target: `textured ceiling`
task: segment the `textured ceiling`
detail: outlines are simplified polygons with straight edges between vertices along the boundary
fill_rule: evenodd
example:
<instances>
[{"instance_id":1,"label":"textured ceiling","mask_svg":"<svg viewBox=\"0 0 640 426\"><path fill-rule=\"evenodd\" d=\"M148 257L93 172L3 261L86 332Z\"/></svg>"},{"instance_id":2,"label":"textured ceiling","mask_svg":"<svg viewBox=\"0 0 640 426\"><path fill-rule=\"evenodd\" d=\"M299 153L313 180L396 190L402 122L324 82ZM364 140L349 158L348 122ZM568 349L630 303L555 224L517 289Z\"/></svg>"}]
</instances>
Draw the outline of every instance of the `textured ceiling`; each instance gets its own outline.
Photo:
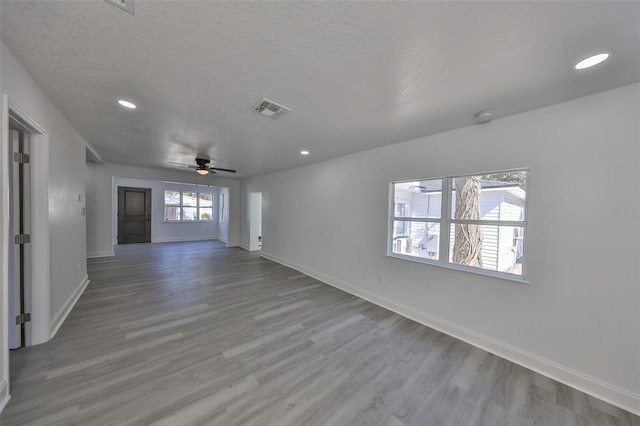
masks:
<instances>
[{"instance_id":1,"label":"textured ceiling","mask_svg":"<svg viewBox=\"0 0 640 426\"><path fill-rule=\"evenodd\" d=\"M640 2L288 2L136 1L134 16L102 1L1 1L1 39L91 146L107 162L158 168L176 168L167 162L193 163L196 155L209 156L218 167L236 168L240 177L281 170L472 124L477 111L491 108L497 118L640 81ZM251 108L264 97L291 108L292 112L275 121L251 112ZM613 51L612 59L597 67L580 73L572 69L578 59L603 50ZM135 111L125 110L115 102L122 97L139 105ZM312 152L307 158L298 155L302 148Z\"/></svg>"}]
</instances>

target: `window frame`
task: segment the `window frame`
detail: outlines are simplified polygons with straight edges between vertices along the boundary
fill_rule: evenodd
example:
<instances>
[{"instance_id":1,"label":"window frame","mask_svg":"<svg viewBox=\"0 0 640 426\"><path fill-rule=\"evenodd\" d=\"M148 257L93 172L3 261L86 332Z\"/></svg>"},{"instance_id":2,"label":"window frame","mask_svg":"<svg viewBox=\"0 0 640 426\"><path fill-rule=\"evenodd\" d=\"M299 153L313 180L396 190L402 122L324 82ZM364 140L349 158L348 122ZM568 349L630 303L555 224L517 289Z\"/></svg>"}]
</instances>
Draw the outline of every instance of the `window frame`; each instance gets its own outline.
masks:
<instances>
[{"instance_id":1,"label":"window frame","mask_svg":"<svg viewBox=\"0 0 640 426\"><path fill-rule=\"evenodd\" d=\"M215 192L209 192L197 190L191 190L163 189L163 223L215 223L214 217L215 199ZM180 193L180 197L179 204L166 204L166 192L176 192ZM166 216L166 209L167 207L180 209L180 218L175 220L167 219ZM197 201L195 206L184 204L184 193L195 193ZM196 220L188 220L184 219L184 208L196 208ZM200 194L206 194L211 195L211 206L200 206ZM211 209L211 219L205 220L200 219L200 211L202 208Z\"/></svg>"},{"instance_id":2,"label":"window frame","mask_svg":"<svg viewBox=\"0 0 640 426\"><path fill-rule=\"evenodd\" d=\"M220 197L220 213L219 222L221 223L225 223L225 193L222 191L221 190Z\"/></svg>"},{"instance_id":3,"label":"window frame","mask_svg":"<svg viewBox=\"0 0 640 426\"><path fill-rule=\"evenodd\" d=\"M531 176L530 167L519 168L461 174L448 176L400 180L389 183L389 192L387 238L387 256L399 259L491 277L528 284L530 282L526 279L527 265L528 239L527 227L529 219L529 184ZM474 220L452 218L452 185L454 179L459 178L513 172L526 172L526 180L523 188L525 192L524 207L524 217L522 221L491 220ZM451 226L457 224L470 224L484 226L507 227L522 228L522 233L519 237L523 240L522 251L522 274L519 275L477 267L457 264L449 261L451 245ZM442 180L441 207L439 218L425 217L401 217L395 216L395 185L408 182L436 180ZM439 223L439 255L437 260L393 252L394 234L394 225L395 221L430 223ZM446 233L443 238L443 229Z\"/></svg>"}]
</instances>

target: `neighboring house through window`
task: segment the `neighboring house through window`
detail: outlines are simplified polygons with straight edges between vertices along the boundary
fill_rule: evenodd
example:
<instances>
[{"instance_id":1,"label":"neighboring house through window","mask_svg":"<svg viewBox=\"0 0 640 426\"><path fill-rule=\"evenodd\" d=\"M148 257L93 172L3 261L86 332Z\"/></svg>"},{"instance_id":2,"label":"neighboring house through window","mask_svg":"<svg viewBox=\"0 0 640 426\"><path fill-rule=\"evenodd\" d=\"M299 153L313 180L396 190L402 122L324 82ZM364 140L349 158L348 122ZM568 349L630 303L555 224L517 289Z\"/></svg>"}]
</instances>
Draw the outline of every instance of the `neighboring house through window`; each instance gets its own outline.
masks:
<instances>
[{"instance_id":1,"label":"neighboring house through window","mask_svg":"<svg viewBox=\"0 0 640 426\"><path fill-rule=\"evenodd\" d=\"M390 220L388 255L436 265L497 276L524 279L524 245L526 230L526 212L527 170L516 170L391 183L393 205Z\"/></svg>"}]
</instances>

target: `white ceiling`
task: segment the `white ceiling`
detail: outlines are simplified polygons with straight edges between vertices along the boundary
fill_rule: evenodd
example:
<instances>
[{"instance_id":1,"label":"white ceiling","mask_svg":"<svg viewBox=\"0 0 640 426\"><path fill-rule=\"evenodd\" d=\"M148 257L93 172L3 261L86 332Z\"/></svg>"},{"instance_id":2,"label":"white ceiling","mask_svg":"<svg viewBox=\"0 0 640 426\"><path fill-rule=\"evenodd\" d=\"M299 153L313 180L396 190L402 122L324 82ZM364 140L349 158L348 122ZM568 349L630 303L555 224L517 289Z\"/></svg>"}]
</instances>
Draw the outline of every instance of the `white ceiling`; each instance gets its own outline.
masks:
<instances>
[{"instance_id":1,"label":"white ceiling","mask_svg":"<svg viewBox=\"0 0 640 426\"><path fill-rule=\"evenodd\" d=\"M1 39L90 145L107 162L158 168L176 168L167 162L193 163L196 155L209 156L218 167L238 169L238 178L286 169L472 124L477 111L488 108L501 117L640 81L640 2L397 2L294 2L136 1L134 16L102 1L1 1ZM277 121L252 113L251 108L264 97L291 108L291 112ZM604 49L613 52L609 61L581 73L572 69L577 60ZM139 105L135 111L126 110L115 103L121 97ZM300 149L312 151L308 157L299 156Z\"/></svg>"}]
</instances>

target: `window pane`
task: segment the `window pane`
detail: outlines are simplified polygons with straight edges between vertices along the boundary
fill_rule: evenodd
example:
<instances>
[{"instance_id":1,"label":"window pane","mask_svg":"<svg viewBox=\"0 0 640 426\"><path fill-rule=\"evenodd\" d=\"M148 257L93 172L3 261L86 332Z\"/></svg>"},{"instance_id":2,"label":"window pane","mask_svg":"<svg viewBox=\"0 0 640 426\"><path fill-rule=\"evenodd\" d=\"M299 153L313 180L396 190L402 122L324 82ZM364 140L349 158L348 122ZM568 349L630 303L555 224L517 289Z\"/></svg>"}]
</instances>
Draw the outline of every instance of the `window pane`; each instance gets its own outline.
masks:
<instances>
[{"instance_id":1,"label":"window pane","mask_svg":"<svg viewBox=\"0 0 640 426\"><path fill-rule=\"evenodd\" d=\"M408 204L406 203L400 203L396 202L394 205L394 215L397 217L408 217Z\"/></svg>"},{"instance_id":2,"label":"window pane","mask_svg":"<svg viewBox=\"0 0 640 426\"><path fill-rule=\"evenodd\" d=\"M197 202L198 194L195 192L184 192L183 195L183 206L197 206Z\"/></svg>"},{"instance_id":3,"label":"window pane","mask_svg":"<svg viewBox=\"0 0 640 426\"><path fill-rule=\"evenodd\" d=\"M180 221L181 219L181 211L180 207L165 207L164 212L164 220L171 221Z\"/></svg>"},{"instance_id":4,"label":"window pane","mask_svg":"<svg viewBox=\"0 0 640 426\"><path fill-rule=\"evenodd\" d=\"M197 208L193 207L184 207L182 210L183 216L183 220L188 221L195 221L197 218Z\"/></svg>"},{"instance_id":5,"label":"window pane","mask_svg":"<svg viewBox=\"0 0 640 426\"><path fill-rule=\"evenodd\" d=\"M394 203L395 209L394 213L396 217L433 218L441 218L442 179L434 179L429 180L398 183L394 184Z\"/></svg>"},{"instance_id":6,"label":"window pane","mask_svg":"<svg viewBox=\"0 0 640 426\"><path fill-rule=\"evenodd\" d=\"M199 196L199 202L200 207L210 207L212 206L213 194L207 193L200 193Z\"/></svg>"},{"instance_id":7,"label":"window pane","mask_svg":"<svg viewBox=\"0 0 640 426\"><path fill-rule=\"evenodd\" d=\"M451 224L449 259L451 263L476 267L489 270L502 272L522 276L522 265L524 234L524 228L508 226L486 226L462 224Z\"/></svg>"},{"instance_id":8,"label":"window pane","mask_svg":"<svg viewBox=\"0 0 640 426\"><path fill-rule=\"evenodd\" d=\"M167 205L180 205L180 191L165 191L164 194L164 204Z\"/></svg>"},{"instance_id":9,"label":"window pane","mask_svg":"<svg viewBox=\"0 0 640 426\"><path fill-rule=\"evenodd\" d=\"M439 234L440 226L438 223L428 222L394 221L394 232L392 244L392 253L408 255L427 259L438 260L439 256Z\"/></svg>"},{"instance_id":10,"label":"window pane","mask_svg":"<svg viewBox=\"0 0 640 426\"><path fill-rule=\"evenodd\" d=\"M452 218L463 219L498 220L509 221L523 221L525 212L526 187L527 171L517 171L474 176L458 177L452 179L452 193L451 200Z\"/></svg>"},{"instance_id":11,"label":"window pane","mask_svg":"<svg viewBox=\"0 0 640 426\"><path fill-rule=\"evenodd\" d=\"M199 220L212 220L212 208L200 208L199 211Z\"/></svg>"}]
</instances>

